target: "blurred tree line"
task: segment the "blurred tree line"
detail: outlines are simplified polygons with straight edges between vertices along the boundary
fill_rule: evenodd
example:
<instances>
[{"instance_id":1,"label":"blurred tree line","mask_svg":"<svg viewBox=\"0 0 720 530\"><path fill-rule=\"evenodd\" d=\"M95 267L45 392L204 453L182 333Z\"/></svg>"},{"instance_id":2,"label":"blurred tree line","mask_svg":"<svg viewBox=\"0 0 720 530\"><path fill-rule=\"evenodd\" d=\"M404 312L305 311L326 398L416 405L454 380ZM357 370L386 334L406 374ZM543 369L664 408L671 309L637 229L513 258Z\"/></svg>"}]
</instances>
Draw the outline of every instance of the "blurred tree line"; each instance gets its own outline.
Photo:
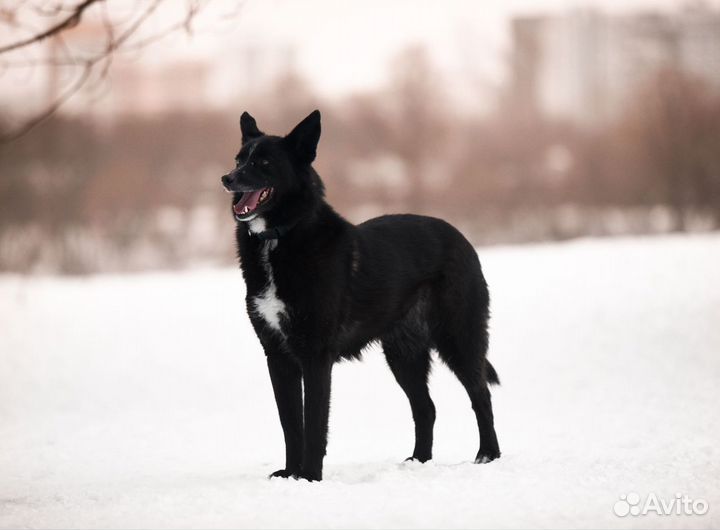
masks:
<instances>
[{"instance_id":1,"label":"blurred tree line","mask_svg":"<svg viewBox=\"0 0 720 530\"><path fill-rule=\"evenodd\" d=\"M82 117L57 116L11 144L0 145L0 270L58 270L71 273L183 266L190 262L229 263L234 254L229 198L221 189L218 178L231 166L240 141L237 119L243 109L252 112L265 132L282 133L316 106L323 111L323 133L316 167L327 185L329 199L341 213L356 221L383 213L408 211L441 216L457 224L476 243L532 241L598 235L720 228L720 93L678 71L660 71L628 100L627 109L616 122L590 129L550 120L500 101L496 112L483 116L464 115L453 108L423 50L413 48L397 60L389 86L375 93L358 94L333 104L320 100L299 76L290 71L260 97L243 99L242 106L222 114L209 113L118 116L105 125Z\"/></svg>"}]
</instances>

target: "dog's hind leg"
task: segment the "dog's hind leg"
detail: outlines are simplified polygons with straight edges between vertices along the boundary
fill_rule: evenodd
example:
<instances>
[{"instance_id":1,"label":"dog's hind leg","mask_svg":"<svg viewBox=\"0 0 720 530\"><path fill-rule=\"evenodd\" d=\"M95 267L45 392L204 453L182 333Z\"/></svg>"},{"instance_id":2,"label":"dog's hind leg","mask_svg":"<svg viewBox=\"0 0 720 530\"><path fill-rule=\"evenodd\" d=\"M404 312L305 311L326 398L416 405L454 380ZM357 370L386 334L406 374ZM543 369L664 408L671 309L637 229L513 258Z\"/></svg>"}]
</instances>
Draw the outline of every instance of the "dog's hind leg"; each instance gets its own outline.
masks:
<instances>
[{"instance_id":1,"label":"dog's hind leg","mask_svg":"<svg viewBox=\"0 0 720 530\"><path fill-rule=\"evenodd\" d=\"M433 339L439 355L461 382L468 393L476 418L480 440L480 446L474 462L485 463L499 458L501 454L495 429L491 398L488 383L498 383L497 373L485 358L488 347L487 320L487 291L483 289L478 290L479 297L463 297L448 287L443 287L436 297L437 304L434 316L439 324L433 329ZM454 289L461 289L455 284Z\"/></svg>"},{"instance_id":2,"label":"dog's hind leg","mask_svg":"<svg viewBox=\"0 0 720 530\"><path fill-rule=\"evenodd\" d=\"M474 462L479 463L487 463L500 457L500 451L494 424L494 419L490 392L484 375L486 359L476 350L471 350L466 354L458 352L456 345L452 344L454 340L439 340L437 344L439 354L463 385L467 392L475 414L479 432L480 446Z\"/></svg>"},{"instance_id":3,"label":"dog's hind leg","mask_svg":"<svg viewBox=\"0 0 720 530\"><path fill-rule=\"evenodd\" d=\"M500 457L500 451L496 433L494 426L494 420L490 392L486 383L463 383L470 397L477 420L480 438L480 446L475 461L477 463L486 463L494 460Z\"/></svg>"},{"instance_id":4,"label":"dog's hind leg","mask_svg":"<svg viewBox=\"0 0 720 530\"><path fill-rule=\"evenodd\" d=\"M411 459L426 462L432 458L433 430L435 419L435 406L430 396L427 383L430 366L429 346L410 340L404 340L396 335L382 338L382 345L389 366L395 378L407 396L410 404L415 425L415 447Z\"/></svg>"}]
</instances>

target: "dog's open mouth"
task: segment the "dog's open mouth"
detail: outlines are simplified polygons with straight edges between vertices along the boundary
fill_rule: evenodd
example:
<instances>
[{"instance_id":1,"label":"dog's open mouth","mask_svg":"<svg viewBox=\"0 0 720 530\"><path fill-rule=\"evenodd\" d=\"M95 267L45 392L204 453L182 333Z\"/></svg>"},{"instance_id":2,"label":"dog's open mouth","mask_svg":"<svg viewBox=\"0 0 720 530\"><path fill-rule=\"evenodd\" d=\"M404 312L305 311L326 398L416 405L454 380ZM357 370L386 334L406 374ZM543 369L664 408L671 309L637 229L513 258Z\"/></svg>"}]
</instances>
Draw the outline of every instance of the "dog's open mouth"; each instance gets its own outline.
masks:
<instances>
[{"instance_id":1,"label":"dog's open mouth","mask_svg":"<svg viewBox=\"0 0 720 530\"><path fill-rule=\"evenodd\" d=\"M257 190L244 192L240 193L238 200L233 205L233 211L237 219L242 220L251 216L256 212L256 210L270 198L273 192L273 188L268 187Z\"/></svg>"}]
</instances>

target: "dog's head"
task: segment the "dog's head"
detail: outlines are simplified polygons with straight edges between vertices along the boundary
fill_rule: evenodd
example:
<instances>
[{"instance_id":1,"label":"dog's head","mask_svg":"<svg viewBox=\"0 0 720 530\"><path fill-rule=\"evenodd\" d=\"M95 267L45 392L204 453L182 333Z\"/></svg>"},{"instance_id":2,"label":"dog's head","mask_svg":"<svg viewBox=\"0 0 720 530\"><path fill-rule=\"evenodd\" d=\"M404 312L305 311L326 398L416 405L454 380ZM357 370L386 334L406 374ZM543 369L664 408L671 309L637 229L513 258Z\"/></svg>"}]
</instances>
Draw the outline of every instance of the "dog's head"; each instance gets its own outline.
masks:
<instances>
[{"instance_id":1,"label":"dog's head","mask_svg":"<svg viewBox=\"0 0 720 530\"><path fill-rule=\"evenodd\" d=\"M315 110L304 119L285 137L267 135L260 130L254 118L245 111L240 118L240 126L242 134L242 146L235 159L236 167L220 179L226 190L233 193L232 211L237 221L249 221L260 215L282 219L295 215L302 210L302 203L306 201L306 206L314 206L318 198L322 197L323 189L318 176L310 167L315 157L321 130L319 110Z\"/></svg>"}]
</instances>

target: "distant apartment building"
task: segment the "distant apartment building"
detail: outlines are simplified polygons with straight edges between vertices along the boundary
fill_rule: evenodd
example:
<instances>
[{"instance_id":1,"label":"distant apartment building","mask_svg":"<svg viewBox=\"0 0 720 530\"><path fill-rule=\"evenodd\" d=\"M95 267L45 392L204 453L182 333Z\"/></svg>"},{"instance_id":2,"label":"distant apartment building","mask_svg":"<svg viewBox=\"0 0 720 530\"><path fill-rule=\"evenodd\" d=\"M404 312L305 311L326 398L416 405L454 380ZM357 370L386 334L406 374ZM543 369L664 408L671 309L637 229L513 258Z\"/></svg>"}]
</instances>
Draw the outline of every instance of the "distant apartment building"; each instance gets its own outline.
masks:
<instances>
[{"instance_id":1,"label":"distant apartment building","mask_svg":"<svg viewBox=\"0 0 720 530\"><path fill-rule=\"evenodd\" d=\"M514 18L512 22L512 38L513 44L512 67L513 84L512 91L513 104L522 111L535 112L589 126L605 123L619 115L634 89L661 68L677 68L703 79L720 89L720 12L701 5L673 13L639 13L623 15L609 15L594 11L573 11L565 14Z\"/></svg>"}]
</instances>

